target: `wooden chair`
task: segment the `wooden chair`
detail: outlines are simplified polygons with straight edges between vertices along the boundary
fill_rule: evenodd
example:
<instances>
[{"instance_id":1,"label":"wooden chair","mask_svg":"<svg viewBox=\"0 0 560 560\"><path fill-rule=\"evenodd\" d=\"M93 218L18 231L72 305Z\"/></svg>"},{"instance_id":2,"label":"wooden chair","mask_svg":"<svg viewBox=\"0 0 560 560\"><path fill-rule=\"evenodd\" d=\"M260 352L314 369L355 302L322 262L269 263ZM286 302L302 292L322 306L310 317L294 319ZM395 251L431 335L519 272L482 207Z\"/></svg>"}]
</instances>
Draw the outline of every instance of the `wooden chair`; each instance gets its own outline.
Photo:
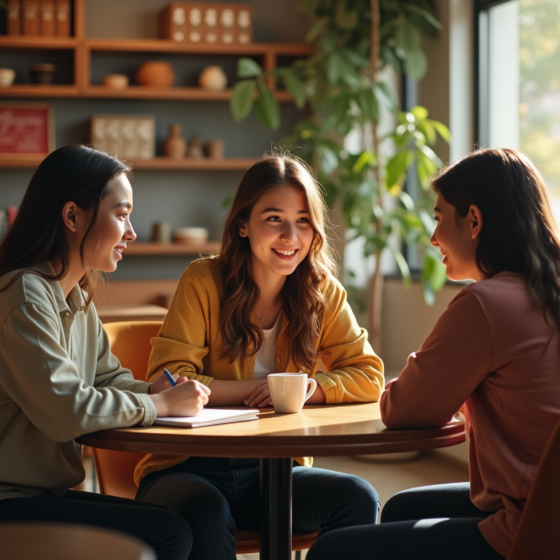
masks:
<instances>
[{"instance_id":1,"label":"wooden chair","mask_svg":"<svg viewBox=\"0 0 560 560\"><path fill-rule=\"evenodd\" d=\"M156 560L155 552L148 545L131 535L104 528L77 524L50 522L2 522L0 526L0 540L2 548L1 556L3 560L100 560Z\"/></svg>"},{"instance_id":2,"label":"wooden chair","mask_svg":"<svg viewBox=\"0 0 560 560\"><path fill-rule=\"evenodd\" d=\"M560 558L560 485L558 481L558 474L560 470L560 422L549 440L542 457L518 527L507 560L526 560L531 558L541 560L555 560Z\"/></svg>"},{"instance_id":3,"label":"wooden chair","mask_svg":"<svg viewBox=\"0 0 560 560\"><path fill-rule=\"evenodd\" d=\"M119 359L123 366L129 368L137 379L145 379L148 361L151 349L150 338L157 336L162 324L158 321L137 321L133 322L115 322L104 325L110 341L112 351ZM93 448L93 453L97 474L97 479L101 493L133 499L136 493L136 486L133 480L133 473L136 466L143 454ZM259 531L238 531L236 535L237 553L241 555L260 552ZM318 532L294 533L292 539L292 550L297 552L296 560L301 557L301 551L309 548L315 540Z\"/></svg>"}]
</instances>

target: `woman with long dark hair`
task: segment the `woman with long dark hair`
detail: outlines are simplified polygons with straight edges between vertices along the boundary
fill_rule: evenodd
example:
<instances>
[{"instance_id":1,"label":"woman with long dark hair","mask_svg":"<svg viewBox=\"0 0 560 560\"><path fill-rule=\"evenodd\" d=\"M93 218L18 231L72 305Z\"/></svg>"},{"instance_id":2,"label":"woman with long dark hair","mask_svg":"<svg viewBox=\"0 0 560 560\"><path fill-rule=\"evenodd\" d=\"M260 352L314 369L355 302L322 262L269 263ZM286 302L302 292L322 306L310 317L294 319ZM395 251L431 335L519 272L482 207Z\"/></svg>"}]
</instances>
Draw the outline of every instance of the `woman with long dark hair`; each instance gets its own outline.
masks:
<instances>
[{"instance_id":1,"label":"woman with long dark hair","mask_svg":"<svg viewBox=\"0 0 560 560\"><path fill-rule=\"evenodd\" d=\"M452 558L490 560L506 558L545 447L560 417L560 235L551 210L545 183L530 159L511 149L485 149L474 152L437 175L431 184L437 195L435 214L437 225L431 243L441 251L448 278L475 280L455 297L419 350L409 356L407 365L398 378L389 383L381 399L382 419L389 428L443 427L463 404L470 440L470 483L441 485L404 491L391 498L382 511L381 525L338 530L318 540L308 554L308 560L373 559L445 559Z\"/></svg>"},{"instance_id":2,"label":"woman with long dark hair","mask_svg":"<svg viewBox=\"0 0 560 560\"><path fill-rule=\"evenodd\" d=\"M304 372L315 378L319 387L307 403L344 403L377 401L383 386L382 364L367 341L367 333L359 327L346 300L346 293L333 274L334 266L325 227L327 209L319 186L303 163L286 153L264 157L246 172L240 183L224 227L221 252L217 257L197 260L186 269L158 337L154 339L147 378L156 379L165 367L172 373L200 381L211 388L210 405L270 406L271 402L266 375L275 372ZM192 559L235 560L235 530L259 528L259 465L256 459L217 459L180 456L147 455L136 468L137 498L162 505L181 514L194 529ZM358 523L375 523L379 500L372 486L357 477L311 468L311 458L297 458L293 471L293 526L295 531L328 530Z\"/></svg>"},{"instance_id":3,"label":"woman with long dark hair","mask_svg":"<svg viewBox=\"0 0 560 560\"><path fill-rule=\"evenodd\" d=\"M0 246L0 521L55 521L84 524L121 530L145 541L155 549L160 559L186 560L192 541L190 527L177 515L149 504L72 490L85 476L81 458L81 448L73 439L88 432L137 425L151 426L156 416L197 414L208 400L209 390L200 383L184 379L173 389L161 379L152 384L135 380L111 353L108 340L91 301L99 271L114 272L127 243L137 238L129 219L132 208L132 191L128 176L130 169L122 162L104 153L82 146L67 146L54 151L40 165L31 180L13 224Z\"/></svg>"}]
</instances>

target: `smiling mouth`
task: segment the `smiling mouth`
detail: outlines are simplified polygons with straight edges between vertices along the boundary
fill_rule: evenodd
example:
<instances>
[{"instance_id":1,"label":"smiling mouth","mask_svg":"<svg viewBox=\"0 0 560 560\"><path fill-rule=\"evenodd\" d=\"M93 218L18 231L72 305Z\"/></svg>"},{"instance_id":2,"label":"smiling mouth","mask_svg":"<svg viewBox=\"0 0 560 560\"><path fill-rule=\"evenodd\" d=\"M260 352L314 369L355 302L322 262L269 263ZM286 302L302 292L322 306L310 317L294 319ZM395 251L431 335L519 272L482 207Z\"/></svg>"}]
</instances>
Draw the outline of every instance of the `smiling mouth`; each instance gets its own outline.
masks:
<instances>
[{"instance_id":1,"label":"smiling mouth","mask_svg":"<svg viewBox=\"0 0 560 560\"><path fill-rule=\"evenodd\" d=\"M289 249L291 250L283 249L278 249L272 248L272 251L278 256L282 258L290 258L294 256L298 251L300 249Z\"/></svg>"}]
</instances>

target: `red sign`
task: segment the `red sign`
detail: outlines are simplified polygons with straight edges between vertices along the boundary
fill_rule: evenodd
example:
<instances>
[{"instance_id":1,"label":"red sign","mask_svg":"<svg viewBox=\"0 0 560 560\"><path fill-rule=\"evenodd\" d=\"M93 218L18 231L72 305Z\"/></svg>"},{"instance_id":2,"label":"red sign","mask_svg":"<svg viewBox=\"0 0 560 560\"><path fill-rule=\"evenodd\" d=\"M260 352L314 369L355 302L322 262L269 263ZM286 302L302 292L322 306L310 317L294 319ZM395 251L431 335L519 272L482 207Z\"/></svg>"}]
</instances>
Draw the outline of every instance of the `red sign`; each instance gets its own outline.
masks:
<instances>
[{"instance_id":1,"label":"red sign","mask_svg":"<svg viewBox=\"0 0 560 560\"><path fill-rule=\"evenodd\" d=\"M43 155L47 155L52 149L52 116L50 106L35 104L0 104L0 155Z\"/></svg>"}]
</instances>

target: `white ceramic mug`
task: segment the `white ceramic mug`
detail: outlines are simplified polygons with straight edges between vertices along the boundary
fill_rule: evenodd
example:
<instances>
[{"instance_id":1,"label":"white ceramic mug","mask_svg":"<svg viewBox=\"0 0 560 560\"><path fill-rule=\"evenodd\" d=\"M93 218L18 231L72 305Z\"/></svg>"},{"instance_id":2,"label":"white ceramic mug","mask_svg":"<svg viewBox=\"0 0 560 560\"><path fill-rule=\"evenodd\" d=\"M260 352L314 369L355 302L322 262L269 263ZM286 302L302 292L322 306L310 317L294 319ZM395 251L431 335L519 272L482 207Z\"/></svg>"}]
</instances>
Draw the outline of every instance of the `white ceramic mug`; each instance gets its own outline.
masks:
<instances>
[{"instance_id":1,"label":"white ceramic mug","mask_svg":"<svg viewBox=\"0 0 560 560\"><path fill-rule=\"evenodd\" d=\"M275 411L279 413L296 413L301 411L304 404L313 394L316 389L317 385L316 381L312 378L308 379L308 375L303 373L274 373L267 376L270 393Z\"/></svg>"}]
</instances>

